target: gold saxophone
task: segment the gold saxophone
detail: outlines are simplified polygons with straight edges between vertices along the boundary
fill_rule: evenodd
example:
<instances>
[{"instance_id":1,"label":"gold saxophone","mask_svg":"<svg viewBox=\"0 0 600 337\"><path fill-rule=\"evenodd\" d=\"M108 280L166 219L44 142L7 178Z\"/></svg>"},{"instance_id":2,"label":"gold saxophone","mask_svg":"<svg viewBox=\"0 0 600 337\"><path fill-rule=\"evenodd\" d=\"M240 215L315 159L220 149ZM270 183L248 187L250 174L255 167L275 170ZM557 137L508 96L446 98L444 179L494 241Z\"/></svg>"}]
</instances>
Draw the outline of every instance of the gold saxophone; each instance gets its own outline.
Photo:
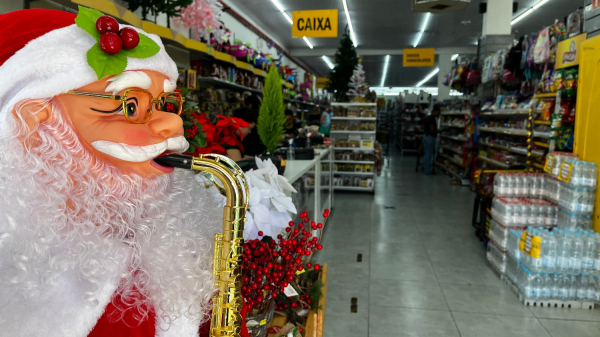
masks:
<instances>
[{"instance_id":1,"label":"gold saxophone","mask_svg":"<svg viewBox=\"0 0 600 337\"><path fill-rule=\"evenodd\" d=\"M239 337L242 324L241 312L243 304L243 299L241 294L242 280L243 239L244 221L249 197L248 186L243 172L234 161L224 156L213 154L208 154L195 157L180 155L171 155L155 159L155 161L162 165L189 169L209 173L223 184L211 179L226 198L223 220L223 233L215 234L213 269L214 276L218 292L213 299L213 307L210 333L210 337Z\"/></svg>"}]
</instances>

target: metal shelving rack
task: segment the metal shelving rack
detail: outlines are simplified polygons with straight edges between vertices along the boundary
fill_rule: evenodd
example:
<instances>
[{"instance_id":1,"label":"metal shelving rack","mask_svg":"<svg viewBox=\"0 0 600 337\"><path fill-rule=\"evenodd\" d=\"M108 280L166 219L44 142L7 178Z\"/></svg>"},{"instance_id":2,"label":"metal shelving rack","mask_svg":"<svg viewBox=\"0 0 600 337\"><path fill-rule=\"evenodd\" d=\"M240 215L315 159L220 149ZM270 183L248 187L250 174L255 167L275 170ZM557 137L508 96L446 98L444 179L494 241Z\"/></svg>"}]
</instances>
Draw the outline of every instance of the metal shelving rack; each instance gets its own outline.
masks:
<instances>
[{"instance_id":1,"label":"metal shelving rack","mask_svg":"<svg viewBox=\"0 0 600 337\"><path fill-rule=\"evenodd\" d=\"M407 102L401 112L398 113L398 117L400 124L400 132L397 134L396 145L403 155L407 153L412 153L416 154L418 149L419 139L423 137L423 132L421 125L425 116L422 110L431 104L428 102L419 102L415 103Z\"/></svg>"},{"instance_id":2,"label":"metal shelving rack","mask_svg":"<svg viewBox=\"0 0 600 337\"><path fill-rule=\"evenodd\" d=\"M468 138L464 136L464 129L466 126L464 120L464 116L471 113L470 111L464 110L454 110L450 111L445 111L440 113L440 129L443 130L440 134L440 141L445 144L440 145L438 156L444 159L446 164L451 164L449 167L436 161L435 165L445 170L445 171L461 181L461 184L465 184L468 182L468 178L463 177L466 167L463 161L463 149ZM462 130L461 134L454 134L454 130ZM460 144L460 151L455 147ZM461 159L456 158L457 154Z\"/></svg>"},{"instance_id":3,"label":"metal shelving rack","mask_svg":"<svg viewBox=\"0 0 600 337\"><path fill-rule=\"evenodd\" d=\"M339 138L350 135L362 135L361 139L371 141L371 147L339 147L334 145L334 156L329 163L331 168L336 164L357 164L372 165L373 168L371 172L338 171L334 170L333 175L342 177L346 176L355 177L360 177L361 179L370 178L375 179L375 161L335 160L335 152L346 151L362 152L375 154L375 137L379 124L379 114L376 103L332 103L331 107L343 107L349 109L367 108L377 111L377 117L349 117L333 116L331 121L367 122L371 122L375 123L375 130L364 131L348 130L331 130L331 138ZM375 185L373 181L372 187L358 186L333 186L333 189L339 191L346 191L367 192L374 193L375 189Z\"/></svg>"}]
</instances>

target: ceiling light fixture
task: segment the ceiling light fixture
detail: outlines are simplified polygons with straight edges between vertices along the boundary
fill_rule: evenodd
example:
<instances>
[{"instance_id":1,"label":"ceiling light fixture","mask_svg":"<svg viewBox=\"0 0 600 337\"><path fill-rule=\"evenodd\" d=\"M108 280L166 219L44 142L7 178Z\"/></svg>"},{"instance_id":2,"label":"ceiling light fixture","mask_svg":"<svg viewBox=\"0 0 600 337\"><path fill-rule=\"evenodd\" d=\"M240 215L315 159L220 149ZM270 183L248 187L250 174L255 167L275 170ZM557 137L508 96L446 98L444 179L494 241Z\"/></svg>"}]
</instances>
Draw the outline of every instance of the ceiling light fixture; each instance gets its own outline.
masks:
<instances>
[{"instance_id":1,"label":"ceiling light fixture","mask_svg":"<svg viewBox=\"0 0 600 337\"><path fill-rule=\"evenodd\" d=\"M334 67L334 66L331 62L327 56L323 55L322 58L326 64L327 64L330 69L333 69Z\"/></svg>"},{"instance_id":2,"label":"ceiling light fixture","mask_svg":"<svg viewBox=\"0 0 600 337\"><path fill-rule=\"evenodd\" d=\"M413 45L413 47L415 47L416 48L420 41L424 32L427 27L428 22L430 17L430 13L426 13L425 19L422 26L418 36Z\"/></svg>"},{"instance_id":3,"label":"ceiling light fixture","mask_svg":"<svg viewBox=\"0 0 600 337\"><path fill-rule=\"evenodd\" d=\"M282 12L282 13L287 20L290 24L294 24L293 23L292 17L291 19L290 17L286 12Z\"/></svg>"},{"instance_id":4,"label":"ceiling light fixture","mask_svg":"<svg viewBox=\"0 0 600 337\"><path fill-rule=\"evenodd\" d=\"M458 60L459 54L453 54L451 57L451 61L455 61L457 58Z\"/></svg>"},{"instance_id":5,"label":"ceiling light fixture","mask_svg":"<svg viewBox=\"0 0 600 337\"><path fill-rule=\"evenodd\" d=\"M303 39L305 42L310 48L311 49L313 49L313 46L306 36L304 36Z\"/></svg>"},{"instance_id":6,"label":"ceiling light fixture","mask_svg":"<svg viewBox=\"0 0 600 337\"><path fill-rule=\"evenodd\" d=\"M283 15L290 24L293 24L293 21L285 11L281 5L275 0L271 0L271 1Z\"/></svg>"},{"instance_id":7,"label":"ceiling light fixture","mask_svg":"<svg viewBox=\"0 0 600 337\"><path fill-rule=\"evenodd\" d=\"M383 72L383 76L382 77L380 86L383 87L384 85L387 74L389 63L390 55L386 55Z\"/></svg>"},{"instance_id":8,"label":"ceiling light fixture","mask_svg":"<svg viewBox=\"0 0 600 337\"><path fill-rule=\"evenodd\" d=\"M343 0L343 4L345 12L346 17L348 24L350 32L351 38L353 42L355 48L356 48L358 43L357 42L356 36L354 32L354 31L347 4L346 0Z\"/></svg>"},{"instance_id":9,"label":"ceiling light fixture","mask_svg":"<svg viewBox=\"0 0 600 337\"><path fill-rule=\"evenodd\" d=\"M517 23L529 15L534 11L539 8L551 0L541 0L532 7L527 10L517 17L511 21L511 25L513 25Z\"/></svg>"},{"instance_id":10,"label":"ceiling light fixture","mask_svg":"<svg viewBox=\"0 0 600 337\"><path fill-rule=\"evenodd\" d=\"M416 85L417 88L420 87L434 76L439 72L439 68L436 68L435 70L426 77L420 82Z\"/></svg>"}]
</instances>

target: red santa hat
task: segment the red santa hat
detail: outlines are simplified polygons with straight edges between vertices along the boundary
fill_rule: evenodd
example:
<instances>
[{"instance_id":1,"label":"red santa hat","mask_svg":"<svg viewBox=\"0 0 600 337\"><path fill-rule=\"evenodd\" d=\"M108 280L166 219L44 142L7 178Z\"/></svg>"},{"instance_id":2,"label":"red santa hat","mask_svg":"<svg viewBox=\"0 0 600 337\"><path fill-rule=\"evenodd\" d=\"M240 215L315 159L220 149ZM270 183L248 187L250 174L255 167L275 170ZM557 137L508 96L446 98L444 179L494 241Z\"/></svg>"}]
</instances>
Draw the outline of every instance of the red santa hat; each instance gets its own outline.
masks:
<instances>
[{"instance_id":1,"label":"red santa hat","mask_svg":"<svg viewBox=\"0 0 600 337\"><path fill-rule=\"evenodd\" d=\"M25 99L43 99L52 97L97 81L99 77L88 63L86 54L97 42L93 36L75 24L76 15L62 11L41 9L28 9L0 15L0 78L2 82L0 89L0 133L8 130L7 117L16 103ZM143 58L127 57L127 66L125 70L152 70L162 73L175 82L178 76L177 67L165 50L159 37L152 34L144 33L160 47L160 51L151 57ZM119 28L130 27L139 32L143 31L131 26L121 24Z\"/></svg>"}]
</instances>

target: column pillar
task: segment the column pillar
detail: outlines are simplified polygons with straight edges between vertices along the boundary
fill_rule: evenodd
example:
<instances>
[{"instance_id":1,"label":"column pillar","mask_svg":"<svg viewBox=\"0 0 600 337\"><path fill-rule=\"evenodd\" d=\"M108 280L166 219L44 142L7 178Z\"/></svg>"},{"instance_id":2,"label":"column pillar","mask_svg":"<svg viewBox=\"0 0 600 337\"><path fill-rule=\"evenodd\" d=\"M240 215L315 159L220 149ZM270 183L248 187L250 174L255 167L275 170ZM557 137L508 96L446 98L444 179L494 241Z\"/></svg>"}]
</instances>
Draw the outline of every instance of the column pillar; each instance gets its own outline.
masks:
<instances>
[{"instance_id":1,"label":"column pillar","mask_svg":"<svg viewBox=\"0 0 600 337\"><path fill-rule=\"evenodd\" d=\"M453 61L451 61L452 54L438 54L438 60L439 72L437 77L438 87L438 92L437 101L442 102L447 99L450 99L450 87L443 84L446 76L451 70Z\"/></svg>"},{"instance_id":2,"label":"column pillar","mask_svg":"<svg viewBox=\"0 0 600 337\"><path fill-rule=\"evenodd\" d=\"M480 54L483 58L487 55L507 46L512 42L514 38L511 33L512 9L513 0L493 0L487 2L487 10L483 17L482 37L480 41Z\"/></svg>"}]
</instances>

